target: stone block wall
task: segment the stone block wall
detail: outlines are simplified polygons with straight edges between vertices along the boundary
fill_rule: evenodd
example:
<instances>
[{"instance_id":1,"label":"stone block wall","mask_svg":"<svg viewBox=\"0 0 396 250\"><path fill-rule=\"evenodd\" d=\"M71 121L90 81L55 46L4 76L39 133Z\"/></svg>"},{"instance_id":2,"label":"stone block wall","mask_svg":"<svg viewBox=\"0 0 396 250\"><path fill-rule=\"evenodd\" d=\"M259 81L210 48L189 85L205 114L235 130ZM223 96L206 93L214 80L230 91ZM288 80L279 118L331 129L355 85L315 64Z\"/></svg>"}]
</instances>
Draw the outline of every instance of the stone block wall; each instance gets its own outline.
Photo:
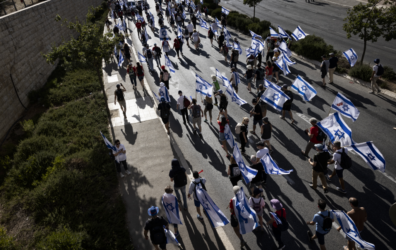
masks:
<instances>
[{"instance_id":1,"label":"stone block wall","mask_svg":"<svg viewBox=\"0 0 396 250\"><path fill-rule=\"evenodd\" d=\"M42 55L49 52L52 44L59 45L63 40L67 40L70 36L74 35L66 26L61 26L61 22L56 22L55 18L58 14L63 18L72 21L78 18L81 22L85 21L86 15L91 6L99 6L104 0L50 0L10 14L0 18L0 140L4 136L13 123L21 116L24 110L18 99L11 81L10 74L11 74L20 98L25 107L29 106L28 94L30 91L39 89L44 86L47 79L54 69L56 65L47 64Z\"/></svg>"}]
</instances>

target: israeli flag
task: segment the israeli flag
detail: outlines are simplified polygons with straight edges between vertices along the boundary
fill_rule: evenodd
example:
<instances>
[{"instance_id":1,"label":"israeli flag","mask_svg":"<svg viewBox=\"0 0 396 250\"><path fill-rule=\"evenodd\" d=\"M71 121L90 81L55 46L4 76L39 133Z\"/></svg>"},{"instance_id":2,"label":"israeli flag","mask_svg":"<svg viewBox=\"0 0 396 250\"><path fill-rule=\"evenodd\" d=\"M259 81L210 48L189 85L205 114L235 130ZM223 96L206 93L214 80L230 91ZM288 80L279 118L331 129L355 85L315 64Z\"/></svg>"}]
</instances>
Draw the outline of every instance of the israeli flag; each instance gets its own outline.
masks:
<instances>
[{"instance_id":1,"label":"israeli flag","mask_svg":"<svg viewBox=\"0 0 396 250\"><path fill-rule=\"evenodd\" d=\"M210 97L212 97L213 87L210 83L201 78L200 76L196 74L196 92L197 92L203 95Z\"/></svg>"},{"instance_id":2,"label":"israeli flag","mask_svg":"<svg viewBox=\"0 0 396 250\"><path fill-rule=\"evenodd\" d=\"M264 43L261 41L255 38L252 39L252 44L253 42L257 45L255 46L259 46L259 51L262 51L264 48Z\"/></svg>"},{"instance_id":3,"label":"israeli flag","mask_svg":"<svg viewBox=\"0 0 396 250\"><path fill-rule=\"evenodd\" d=\"M192 0L190 6L194 11L196 10L196 6Z\"/></svg>"},{"instance_id":4,"label":"israeli flag","mask_svg":"<svg viewBox=\"0 0 396 250\"><path fill-rule=\"evenodd\" d=\"M334 143L335 141L339 141L341 142L341 146L349 146L353 144L354 142L352 139L352 132L351 130L341 117L337 111L336 113L332 114L321 121L317 124L322 130L329 137L331 142Z\"/></svg>"},{"instance_id":5,"label":"israeli flag","mask_svg":"<svg viewBox=\"0 0 396 250\"><path fill-rule=\"evenodd\" d=\"M358 57L355 51L352 48L344 52L343 53L344 57L345 56L349 63L352 68L356 63L358 58Z\"/></svg>"},{"instance_id":6,"label":"israeli flag","mask_svg":"<svg viewBox=\"0 0 396 250\"><path fill-rule=\"evenodd\" d=\"M148 41L150 39L147 32L147 30L146 28L144 33L146 41Z\"/></svg>"},{"instance_id":7,"label":"israeli flag","mask_svg":"<svg viewBox=\"0 0 396 250\"><path fill-rule=\"evenodd\" d=\"M184 38L183 37L183 32L181 27L179 25L177 28L177 37L180 39Z\"/></svg>"},{"instance_id":8,"label":"israeli flag","mask_svg":"<svg viewBox=\"0 0 396 250\"><path fill-rule=\"evenodd\" d=\"M249 30L251 34L253 39L263 39L262 36L258 35L252 31Z\"/></svg>"},{"instance_id":9,"label":"israeli flag","mask_svg":"<svg viewBox=\"0 0 396 250\"><path fill-rule=\"evenodd\" d=\"M338 93L335 98L331 107L336 111L347 117L352 119L354 123L354 121L358 118L360 113L356 107L354 106L352 102L343 95L340 93Z\"/></svg>"},{"instance_id":10,"label":"israeli flag","mask_svg":"<svg viewBox=\"0 0 396 250\"><path fill-rule=\"evenodd\" d=\"M249 57L251 54L251 48L250 47L245 49L246 55L246 57Z\"/></svg>"},{"instance_id":11,"label":"israeli flag","mask_svg":"<svg viewBox=\"0 0 396 250\"><path fill-rule=\"evenodd\" d=\"M287 42L282 41L279 47L279 50L282 50L280 51L284 54L282 55L287 55L287 57L291 57L292 56L292 52L291 51L288 47L286 43ZM291 61L290 58L289 60Z\"/></svg>"},{"instance_id":12,"label":"israeli flag","mask_svg":"<svg viewBox=\"0 0 396 250\"><path fill-rule=\"evenodd\" d=\"M235 145L234 148L233 152L233 156L236 162L237 163L243 178L244 178L245 183L247 184L257 175L258 171L247 166L246 166L244 162L240 151L237 145Z\"/></svg>"},{"instance_id":13,"label":"israeli flag","mask_svg":"<svg viewBox=\"0 0 396 250\"><path fill-rule=\"evenodd\" d=\"M280 56L276 62L275 63L279 68L280 69L282 70L284 75L286 75L290 73L291 73L289 69L288 65L285 61L283 56Z\"/></svg>"},{"instance_id":14,"label":"israeli flag","mask_svg":"<svg viewBox=\"0 0 396 250\"><path fill-rule=\"evenodd\" d=\"M273 29L270 27L269 28L270 32L270 36L273 37L279 37L278 33Z\"/></svg>"},{"instance_id":15,"label":"israeli flag","mask_svg":"<svg viewBox=\"0 0 396 250\"><path fill-rule=\"evenodd\" d=\"M167 66L171 73L175 73L175 70L172 63L169 59L168 56L167 57L164 53L165 61L165 66Z\"/></svg>"},{"instance_id":16,"label":"israeli flag","mask_svg":"<svg viewBox=\"0 0 396 250\"><path fill-rule=\"evenodd\" d=\"M293 84L291 87L293 89L300 95L304 98L305 101L311 101L314 96L317 95L317 91L307 82L300 76L298 75Z\"/></svg>"},{"instance_id":17,"label":"israeli flag","mask_svg":"<svg viewBox=\"0 0 396 250\"><path fill-rule=\"evenodd\" d=\"M270 212L270 213L273 217L277 225L283 224L282 223L277 214L273 212Z\"/></svg>"},{"instance_id":18,"label":"israeli flag","mask_svg":"<svg viewBox=\"0 0 396 250\"><path fill-rule=\"evenodd\" d=\"M267 88L263 94L260 98L267 103L273 107L277 110L280 111L283 109L283 105L286 101L290 99L281 89L279 86L272 84L270 84Z\"/></svg>"},{"instance_id":19,"label":"israeli flag","mask_svg":"<svg viewBox=\"0 0 396 250\"><path fill-rule=\"evenodd\" d=\"M144 56L139 52L138 53L139 61L142 63L146 63L146 57Z\"/></svg>"},{"instance_id":20,"label":"israeli flag","mask_svg":"<svg viewBox=\"0 0 396 250\"><path fill-rule=\"evenodd\" d=\"M240 78L238 72L233 72L233 75L235 80L235 84L238 85L240 82Z\"/></svg>"},{"instance_id":21,"label":"israeli flag","mask_svg":"<svg viewBox=\"0 0 396 250\"><path fill-rule=\"evenodd\" d=\"M155 26L155 19L152 13L150 11L149 13L151 20L151 24L154 29Z\"/></svg>"},{"instance_id":22,"label":"israeli flag","mask_svg":"<svg viewBox=\"0 0 396 250\"><path fill-rule=\"evenodd\" d=\"M232 149L233 148L238 144L236 144L233 137L231 130L229 126L229 124L227 124L225 125L224 134L225 138Z\"/></svg>"},{"instance_id":23,"label":"israeli flag","mask_svg":"<svg viewBox=\"0 0 396 250\"><path fill-rule=\"evenodd\" d=\"M124 27L123 27L122 23L120 24L116 24L115 26L119 28L120 31L124 31Z\"/></svg>"},{"instance_id":24,"label":"israeli flag","mask_svg":"<svg viewBox=\"0 0 396 250\"><path fill-rule=\"evenodd\" d=\"M230 11L227 9L223 7L222 8L222 13L225 13L223 14L228 15Z\"/></svg>"},{"instance_id":25,"label":"israeli flag","mask_svg":"<svg viewBox=\"0 0 396 250\"><path fill-rule=\"evenodd\" d=\"M201 14L199 10L198 10L196 14L196 16L198 19L201 18ZM203 0L201 0L201 1L202 1Z\"/></svg>"},{"instance_id":26,"label":"israeli flag","mask_svg":"<svg viewBox=\"0 0 396 250\"><path fill-rule=\"evenodd\" d=\"M223 29L225 36L225 38L228 39L232 39L230 32L226 29L228 28L224 28L224 31Z\"/></svg>"},{"instance_id":27,"label":"israeli flag","mask_svg":"<svg viewBox=\"0 0 396 250\"><path fill-rule=\"evenodd\" d=\"M290 61L292 60L288 57L289 56L284 53L283 52L281 56L284 58L287 65L293 65L297 63L293 61Z\"/></svg>"},{"instance_id":28,"label":"israeli flag","mask_svg":"<svg viewBox=\"0 0 396 250\"><path fill-rule=\"evenodd\" d=\"M225 87L231 86L231 84L227 77L223 76L222 75L223 85Z\"/></svg>"},{"instance_id":29,"label":"israeli flag","mask_svg":"<svg viewBox=\"0 0 396 250\"><path fill-rule=\"evenodd\" d=\"M111 18L114 19L114 13L112 9L111 12Z\"/></svg>"},{"instance_id":30,"label":"israeli flag","mask_svg":"<svg viewBox=\"0 0 396 250\"><path fill-rule=\"evenodd\" d=\"M159 93L160 97L164 97L166 102L171 102L171 101L168 90L166 87L167 86L161 86L159 89Z\"/></svg>"},{"instance_id":31,"label":"israeli flag","mask_svg":"<svg viewBox=\"0 0 396 250\"><path fill-rule=\"evenodd\" d=\"M118 54L116 45L115 44L114 50L114 54L117 58Z\"/></svg>"},{"instance_id":32,"label":"israeli flag","mask_svg":"<svg viewBox=\"0 0 396 250\"><path fill-rule=\"evenodd\" d=\"M217 33L218 27L219 26L215 23L213 23L211 24L212 30L217 37L218 35L218 31Z\"/></svg>"},{"instance_id":33,"label":"israeli flag","mask_svg":"<svg viewBox=\"0 0 396 250\"><path fill-rule=\"evenodd\" d=\"M216 69L216 76L223 85L224 86L225 86L224 83L223 78L219 71Z\"/></svg>"},{"instance_id":34,"label":"israeli flag","mask_svg":"<svg viewBox=\"0 0 396 250\"><path fill-rule=\"evenodd\" d=\"M232 44L231 46L231 42L230 44L229 39L226 39L226 45L228 48L232 48L233 46Z\"/></svg>"},{"instance_id":35,"label":"israeli flag","mask_svg":"<svg viewBox=\"0 0 396 250\"><path fill-rule=\"evenodd\" d=\"M164 226L164 230L167 240L167 244L171 243L177 246L181 246L181 244L180 244L175 236L171 230L167 230Z\"/></svg>"},{"instance_id":36,"label":"israeli flag","mask_svg":"<svg viewBox=\"0 0 396 250\"><path fill-rule=\"evenodd\" d=\"M230 95L232 98L234 90L231 83L227 77L223 76L222 75L223 83L223 84L226 88L226 93Z\"/></svg>"},{"instance_id":37,"label":"israeli flag","mask_svg":"<svg viewBox=\"0 0 396 250\"><path fill-rule=\"evenodd\" d=\"M222 29L222 26L220 22L217 18L216 16L215 21L216 23L219 28Z\"/></svg>"},{"instance_id":38,"label":"israeli flag","mask_svg":"<svg viewBox=\"0 0 396 250\"><path fill-rule=\"evenodd\" d=\"M196 194L197 198L204 209L208 217L211 224L214 228L227 225L229 221L225 215L223 213L213 201L206 191L202 188L201 184L200 183L195 186L196 190Z\"/></svg>"},{"instance_id":39,"label":"israeli flag","mask_svg":"<svg viewBox=\"0 0 396 250\"><path fill-rule=\"evenodd\" d=\"M298 26L293 32L291 35L296 41L298 41L305 38L307 36L303 30L302 30L300 26Z\"/></svg>"},{"instance_id":40,"label":"israeli flag","mask_svg":"<svg viewBox=\"0 0 396 250\"><path fill-rule=\"evenodd\" d=\"M200 26L205 29L208 30L209 30L209 26L206 21L204 21L201 17L200 20Z\"/></svg>"},{"instance_id":41,"label":"israeli flag","mask_svg":"<svg viewBox=\"0 0 396 250\"><path fill-rule=\"evenodd\" d=\"M142 23L145 22L144 18L137 13L136 16L137 20L140 20Z\"/></svg>"},{"instance_id":42,"label":"israeli flag","mask_svg":"<svg viewBox=\"0 0 396 250\"><path fill-rule=\"evenodd\" d=\"M101 131L100 132L100 133L102 137L107 148L113 150L113 151L117 151L116 147L112 145L108 139L103 135Z\"/></svg>"},{"instance_id":43,"label":"israeli flag","mask_svg":"<svg viewBox=\"0 0 396 250\"><path fill-rule=\"evenodd\" d=\"M266 174L279 175L285 175L290 174L293 170L294 169L288 170L284 170L278 167L269 154L270 153L266 153L260 160L264 168L264 172L265 170Z\"/></svg>"},{"instance_id":44,"label":"israeli flag","mask_svg":"<svg viewBox=\"0 0 396 250\"><path fill-rule=\"evenodd\" d=\"M156 99L160 102L160 99L158 95L157 97L157 94L153 91L152 91Z\"/></svg>"},{"instance_id":45,"label":"israeli flag","mask_svg":"<svg viewBox=\"0 0 396 250\"><path fill-rule=\"evenodd\" d=\"M171 224L182 224L179 213L179 209L178 202L177 198L172 194L165 193L162 197L161 199L161 203L163 206L167 216L168 222Z\"/></svg>"},{"instance_id":46,"label":"israeli flag","mask_svg":"<svg viewBox=\"0 0 396 250\"><path fill-rule=\"evenodd\" d=\"M258 222L259 222L257 215L254 209L250 208L250 207L244 193L243 188L242 186L239 191L236 193L234 198L232 199L235 215L238 220L239 224L240 233L242 234L246 234L253 231L253 230L259 226Z\"/></svg>"},{"instance_id":47,"label":"israeli flag","mask_svg":"<svg viewBox=\"0 0 396 250\"><path fill-rule=\"evenodd\" d=\"M123 55L122 54L120 50L119 52L119 56L118 67L121 67L124 61Z\"/></svg>"},{"instance_id":48,"label":"israeli flag","mask_svg":"<svg viewBox=\"0 0 396 250\"><path fill-rule=\"evenodd\" d=\"M380 170L381 172L385 172L386 164L385 160L383 156L376 146L371 142L366 142L362 143L352 144L351 146L345 147L349 150L353 150L360 155L363 160L374 170Z\"/></svg>"},{"instance_id":49,"label":"israeli flag","mask_svg":"<svg viewBox=\"0 0 396 250\"><path fill-rule=\"evenodd\" d=\"M184 10L184 8L182 14L183 19L186 19L186 14Z\"/></svg>"},{"instance_id":50,"label":"israeli flag","mask_svg":"<svg viewBox=\"0 0 396 250\"><path fill-rule=\"evenodd\" d=\"M240 55L242 54L242 50L239 43L238 42L234 42L233 44L233 48L236 50L238 50Z\"/></svg>"},{"instance_id":51,"label":"israeli flag","mask_svg":"<svg viewBox=\"0 0 396 250\"><path fill-rule=\"evenodd\" d=\"M291 39L289 35L288 36L287 32L284 31L283 28L282 29L279 25L278 27L279 35L283 38L287 38Z\"/></svg>"},{"instance_id":52,"label":"israeli flag","mask_svg":"<svg viewBox=\"0 0 396 250\"><path fill-rule=\"evenodd\" d=\"M239 96L235 91L234 89L231 94L231 101L234 102L240 106L246 104L247 102L239 97ZM228 91L227 92L228 94Z\"/></svg>"},{"instance_id":53,"label":"israeli flag","mask_svg":"<svg viewBox=\"0 0 396 250\"><path fill-rule=\"evenodd\" d=\"M352 219L343 211L337 210L333 210L331 211L337 220L346 236L347 239L352 241L356 243L354 244L361 249L370 250L375 250L375 245L365 241L361 238L359 231L356 226Z\"/></svg>"},{"instance_id":54,"label":"israeli flag","mask_svg":"<svg viewBox=\"0 0 396 250\"><path fill-rule=\"evenodd\" d=\"M162 27L159 32L159 37L161 41L164 40L170 40L170 39L167 33L167 29L166 27Z\"/></svg>"}]
</instances>

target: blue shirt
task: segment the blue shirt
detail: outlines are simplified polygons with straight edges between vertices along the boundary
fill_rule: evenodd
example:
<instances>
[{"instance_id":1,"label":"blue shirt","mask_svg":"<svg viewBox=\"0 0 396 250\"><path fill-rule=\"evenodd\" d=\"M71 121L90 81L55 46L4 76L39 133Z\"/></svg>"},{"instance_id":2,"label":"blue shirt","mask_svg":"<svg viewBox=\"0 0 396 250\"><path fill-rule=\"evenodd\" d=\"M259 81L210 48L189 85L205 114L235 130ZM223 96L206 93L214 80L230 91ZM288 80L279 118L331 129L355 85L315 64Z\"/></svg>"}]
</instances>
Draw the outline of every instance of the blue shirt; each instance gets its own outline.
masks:
<instances>
[{"instance_id":1,"label":"blue shirt","mask_svg":"<svg viewBox=\"0 0 396 250\"><path fill-rule=\"evenodd\" d=\"M315 222L316 222L316 232L318 232L322 234L327 234L330 230L325 231L324 229L323 231L323 225L324 219L320 214L324 216L325 217L329 216L329 212L330 213L330 217L333 221L334 217L333 214L329 211L325 210L327 211L319 212L316 214L314 216L312 221Z\"/></svg>"}]
</instances>

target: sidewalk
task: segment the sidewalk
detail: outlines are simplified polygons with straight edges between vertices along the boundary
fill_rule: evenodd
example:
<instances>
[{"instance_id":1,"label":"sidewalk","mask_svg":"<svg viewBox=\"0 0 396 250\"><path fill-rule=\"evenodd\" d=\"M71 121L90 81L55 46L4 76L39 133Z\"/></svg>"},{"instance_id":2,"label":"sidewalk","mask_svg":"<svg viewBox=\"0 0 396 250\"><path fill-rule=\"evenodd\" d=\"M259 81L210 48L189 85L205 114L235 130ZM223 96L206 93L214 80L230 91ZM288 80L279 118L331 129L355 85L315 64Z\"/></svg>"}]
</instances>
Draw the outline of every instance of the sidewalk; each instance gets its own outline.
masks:
<instances>
[{"instance_id":1,"label":"sidewalk","mask_svg":"<svg viewBox=\"0 0 396 250\"><path fill-rule=\"evenodd\" d=\"M154 101L149 85L145 79L145 87L150 93L143 93L140 83L137 84L137 91L133 90L129 77L126 73L125 64L119 70L115 59L111 64L105 66L103 70L104 76L104 83L111 115L110 129L114 139L119 139L126 149L128 169L133 173L120 179L120 191L126 207L128 224L131 240L136 249L154 249L150 241L144 240L143 231L146 220L150 218L146 210L153 205L160 207L160 216L166 217L160 201L166 185L173 185L168 176L172 159L177 157L189 176L193 175L184 158L172 139L167 135L164 127L156 112L157 105ZM179 226L180 237L178 239L183 249L233 249L232 246L225 246L219 236L226 237L222 228L217 230L212 228L206 217L203 222L198 221L194 204L192 200L188 200L188 212L181 211L183 225ZM123 84L127 90L125 94L127 110L125 120L118 104L114 105L114 92L118 83ZM132 62L137 63L136 52L132 51ZM167 249L179 249L173 245L167 245ZM146 75L148 71L147 65L144 65ZM128 43L131 47L131 39L127 38ZM169 229L173 232L173 225Z\"/></svg>"}]
</instances>

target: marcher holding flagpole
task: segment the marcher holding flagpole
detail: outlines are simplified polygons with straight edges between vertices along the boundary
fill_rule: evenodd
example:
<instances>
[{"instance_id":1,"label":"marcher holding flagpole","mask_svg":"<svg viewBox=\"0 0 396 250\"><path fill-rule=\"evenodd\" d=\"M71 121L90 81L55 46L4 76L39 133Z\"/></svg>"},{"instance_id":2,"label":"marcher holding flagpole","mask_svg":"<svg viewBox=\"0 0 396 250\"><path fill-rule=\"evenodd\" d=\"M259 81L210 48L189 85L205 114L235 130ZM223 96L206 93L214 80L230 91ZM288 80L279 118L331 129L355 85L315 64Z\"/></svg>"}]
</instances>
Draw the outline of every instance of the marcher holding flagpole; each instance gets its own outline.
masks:
<instances>
[{"instance_id":1,"label":"marcher holding flagpole","mask_svg":"<svg viewBox=\"0 0 396 250\"><path fill-rule=\"evenodd\" d=\"M316 239L318 239L319 245L321 250L326 250L325 243L325 235L329 233L332 227L332 223L334 222L334 216L331 211L327 210L325 210L326 206L326 201L319 199L318 202L318 207L320 211L316 214L314 216L312 220L307 222L308 225L316 225L316 232L314 235L309 231L307 231L308 238L310 242L312 242Z\"/></svg>"},{"instance_id":2,"label":"marcher holding flagpole","mask_svg":"<svg viewBox=\"0 0 396 250\"><path fill-rule=\"evenodd\" d=\"M163 217L158 217L159 209L158 207L153 206L148 209L148 215L151 216L151 219L147 220L145 224L144 231L144 236L147 241L148 239L148 232L150 232L150 239L155 249L155 250L159 250L159 248L163 250L166 250L167 239L165 234L164 227L168 230L168 224L165 219L161 218Z\"/></svg>"},{"instance_id":3,"label":"marcher holding flagpole","mask_svg":"<svg viewBox=\"0 0 396 250\"><path fill-rule=\"evenodd\" d=\"M344 194L346 194L345 187L345 183L343 177L343 173L344 169L342 166L347 163L342 161L345 160L346 162L348 157L350 161L350 159L348 155L347 157L348 150L347 148L343 148L342 149L341 144L338 140L333 143L333 151L335 152L333 155L333 159L328 162L328 164L335 164L334 169L332 173L326 180L331 181L331 179L334 175L338 176L341 187L337 187L337 190Z\"/></svg>"},{"instance_id":4,"label":"marcher holding flagpole","mask_svg":"<svg viewBox=\"0 0 396 250\"><path fill-rule=\"evenodd\" d=\"M191 199L191 194L193 194L194 204L196 208L197 214L197 218L202 221L203 221L203 218L201 213L200 206L201 205L196 195L195 188L196 190L196 185L200 184L202 187L202 188L206 190L205 183L206 183L206 179L200 177L198 172L194 170L193 175L194 179L190 184L188 194L188 198Z\"/></svg>"},{"instance_id":5,"label":"marcher holding flagpole","mask_svg":"<svg viewBox=\"0 0 396 250\"><path fill-rule=\"evenodd\" d=\"M281 238L282 231L281 230L278 222L282 222L280 218L284 218L284 222L286 222L286 211L282 204L281 204L279 200L273 198L270 202L271 206L276 210L275 213L270 213L271 218L267 223L268 225L272 225L272 229L274 236L277 241L279 245L277 249L281 249L285 248L285 246Z\"/></svg>"},{"instance_id":6,"label":"marcher holding flagpole","mask_svg":"<svg viewBox=\"0 0 396 250\"><path fill-rule=\"evenodd\" d=\"M115 140L115 150L113 150L113 154L115 158L116 162L117 171L122 179L124 176L121 171L121 165L123 166L126 174L128 175L132 174L131 173L128 169L126 161L126 150L124 145L120 143L120 141L119 140Z\"/></svg>"},{"instance_id":7,"label":"marcher holding flagpole","mask_svg":"<svg viewBox=\"0 0 396 250\"><path fill-rule=\"evenodd\" d=\"M235 233L238 237L240 240L240 244L242 248L246 243L243 238L242 234L240 233L240 229L238 220L236 216L235 211L234 205L236 197L233 197L230 201L229 205L229 209L231 213L230 218L231 222L231 226L232 226ZM238 186L234 186L233 189L233 191L235 195L240 191L240 187Z\"/></svg>"},{"instance_id":8,"label":"marcher holding flagpole","mask_svg":"<svg viewBox=\"0 0 396 250\"><path fill-rule=\"evenodd\" d=\"M181 209L179 205L180 201L173 195L173 191L172 187L169 185L165 187L165 192L161 198L161 202L163 206L167 216L168 222L174 226L175 236L176 237L180 236L178 229L178 225L182 223L180 218L179 211L181 211Z\"/></svg>"}]
</instances>

